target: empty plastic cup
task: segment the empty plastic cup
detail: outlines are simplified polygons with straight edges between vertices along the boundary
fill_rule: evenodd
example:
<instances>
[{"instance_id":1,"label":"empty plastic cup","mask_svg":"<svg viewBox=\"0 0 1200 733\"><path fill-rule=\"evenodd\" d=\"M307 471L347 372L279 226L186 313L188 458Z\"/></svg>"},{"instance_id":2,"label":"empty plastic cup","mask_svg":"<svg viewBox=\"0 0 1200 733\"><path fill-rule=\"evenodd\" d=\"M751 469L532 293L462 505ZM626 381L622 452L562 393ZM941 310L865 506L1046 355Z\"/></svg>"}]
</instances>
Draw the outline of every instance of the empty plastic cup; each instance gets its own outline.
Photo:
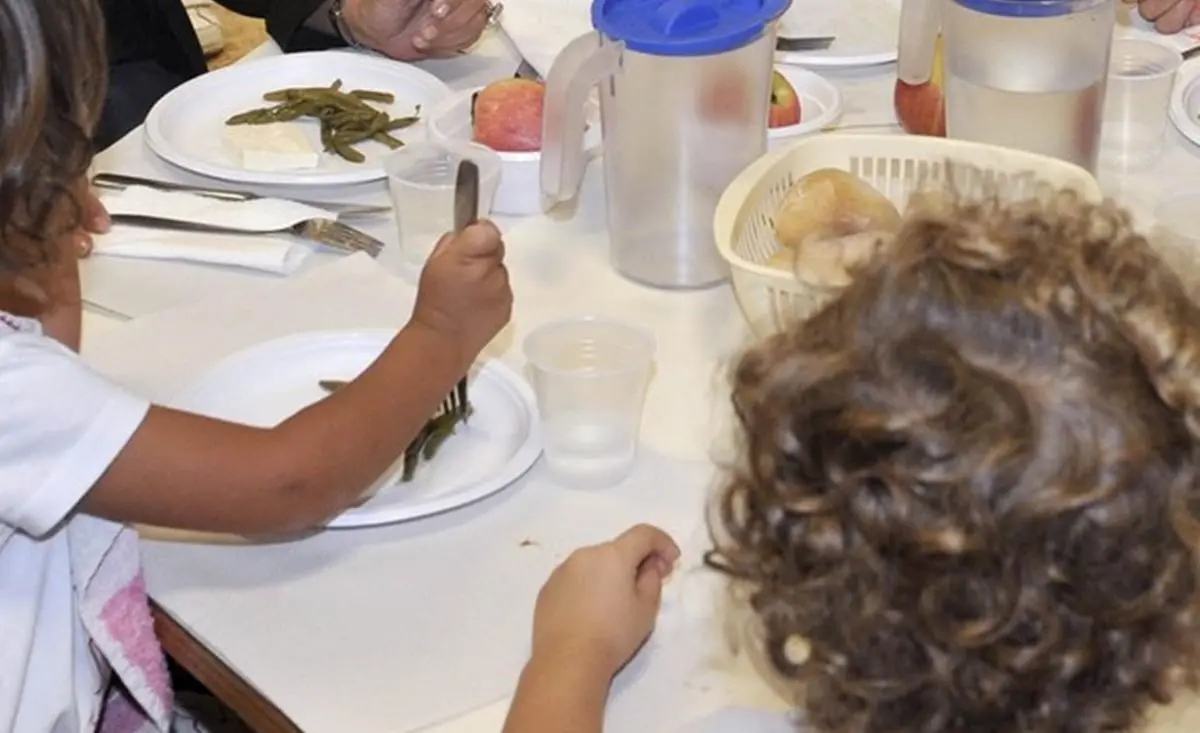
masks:
<instances>
[{"instance_id":1,"label":"empty plastic cup","mask_svg":"<svg viewBox=\"0 0 1200 733\"><path fill-rule=\"evenodd\" d=\"M1105 168L1134 169L1149 166L1156 162L1163 152L1170 100L1175 79L1183 58L1178 50L1165 44L1151 40L1122 39L1113 41L1101 139L1101 163Z\"/></svg>"},{"instance_id":2,"label":"empty plastic cup","mask_svg":"<svg viewBox=\"0 0 1200 733\"><path fill-rule=\"evenodd\" d=\"M617 484L629 474L636 456L641 419L655 351L654 336L638 327L598 317L581 317L556 321L540 327L528 336L523 347L529 363L541 421L544 456L551 472L561 483L588 488L600 488Z\"/></svg>"},{"instance_id":3,"label":"empty plastic cup","mask_svg":"<svg viewBox=\"0 0 1200 733\"><path fill-rule=\"evenodd\" d=\"M377 259L386 269L402 274L418 273L442 235L453 229L455 188L459 163L465 159L473 160L479 168L479 218L486 218L490 213L499 178L500 159L492 149L467 141L446 140L442 141L421 141L407 145L384 160L384 168L399 230L398 246L386 245Z\"/></svg>"}]
</instances>

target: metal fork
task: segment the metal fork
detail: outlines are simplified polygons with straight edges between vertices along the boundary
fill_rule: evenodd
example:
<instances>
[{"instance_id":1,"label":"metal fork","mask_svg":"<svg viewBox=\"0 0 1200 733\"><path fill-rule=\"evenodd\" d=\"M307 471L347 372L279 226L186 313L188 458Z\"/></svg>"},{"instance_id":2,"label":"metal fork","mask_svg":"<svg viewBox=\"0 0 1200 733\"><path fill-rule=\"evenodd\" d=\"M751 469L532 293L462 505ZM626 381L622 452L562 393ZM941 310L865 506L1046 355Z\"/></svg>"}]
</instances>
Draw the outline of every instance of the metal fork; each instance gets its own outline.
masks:
<instances>
[{"instance_id":1,"label":"metal fork","mask_svg":"<svg viewBox=\"0 0 1200 733\"><path fill-rule=\"evenodd\" d=\"M348 252L363 251L373 258L378 256L383 247L383 243L358 230L335 220L323 219L308 219L288 227L270 230L260 230L218 226L149 215L129 214L112 214L112 223L139 227L178 231L224 234L241 234L256 235L287 233L337 249Z\"/></svg>"}]
</instances>

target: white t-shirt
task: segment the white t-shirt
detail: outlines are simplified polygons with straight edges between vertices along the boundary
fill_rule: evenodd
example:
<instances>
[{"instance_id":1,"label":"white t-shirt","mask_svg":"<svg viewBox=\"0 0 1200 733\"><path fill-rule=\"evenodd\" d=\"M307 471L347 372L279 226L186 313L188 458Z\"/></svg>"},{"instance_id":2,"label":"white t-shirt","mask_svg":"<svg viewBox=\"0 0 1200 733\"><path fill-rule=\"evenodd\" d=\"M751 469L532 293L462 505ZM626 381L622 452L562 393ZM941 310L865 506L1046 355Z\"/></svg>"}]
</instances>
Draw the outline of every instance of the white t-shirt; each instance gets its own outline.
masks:
<instances>
[{"instance_id":1,"label":"white t-shirt","mask_svg":"<svg viewBox=\"0 0 1200 733\"><path fill-rule=\"evenodd\" d=\"M112 462L144 419L149 405L88 368L74 352L42 334L38 323L0 313L0 733L71 733L95 731L109 672L93 651L80 620L77 593L72 579L70 543L65 529L77 504Z\"/></svg>"}]
</instances>

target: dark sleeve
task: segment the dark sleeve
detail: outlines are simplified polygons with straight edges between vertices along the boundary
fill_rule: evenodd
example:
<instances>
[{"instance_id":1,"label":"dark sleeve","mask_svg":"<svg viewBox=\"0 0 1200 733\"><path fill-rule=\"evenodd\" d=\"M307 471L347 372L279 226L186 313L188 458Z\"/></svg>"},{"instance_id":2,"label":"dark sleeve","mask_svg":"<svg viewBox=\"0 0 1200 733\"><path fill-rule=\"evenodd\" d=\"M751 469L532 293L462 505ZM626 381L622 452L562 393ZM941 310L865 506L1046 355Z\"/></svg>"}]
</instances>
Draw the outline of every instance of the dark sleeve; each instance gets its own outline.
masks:
<instances>
[{"instance_id":1,"label":"dark sleeve","mask_svg":"<svg viewBox=\"0 0 1200 733\"><path fill-rule=\"evenodd\" d=\"M307 19L324 6L324 0L218 0L222 5L239 14L265 19L268 32L285 52L321 50L344 45L337 39L304 27Z\"/></svg>"}]
</instances>

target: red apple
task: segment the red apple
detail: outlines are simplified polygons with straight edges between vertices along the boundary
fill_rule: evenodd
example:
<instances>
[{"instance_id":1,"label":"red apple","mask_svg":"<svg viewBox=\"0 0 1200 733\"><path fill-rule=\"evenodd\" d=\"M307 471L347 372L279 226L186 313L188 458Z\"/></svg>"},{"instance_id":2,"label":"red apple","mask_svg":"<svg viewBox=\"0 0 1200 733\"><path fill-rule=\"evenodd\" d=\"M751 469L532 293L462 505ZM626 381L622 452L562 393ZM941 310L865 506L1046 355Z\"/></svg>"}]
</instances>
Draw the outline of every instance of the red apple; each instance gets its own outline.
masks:
<instances>
[{"instance_id":1,"label":"red apple","mask_svg":"<svg viewBox=\"0 0 1200 733\"><path fill-rule=\"evenodd\" d=\"M797 124L801 121L801 102L798 94L786 77L775 69L772 76L769 116L769 128L784 127Z\"/></svg>"},{"instance_id":2,"label":"red apple","mask_svg":"<svg viewBox=\"0 0 1200 733\"><path fill-rule=\"evenodd\" d=\"M936 42L930 80L922 84L910 84L897 79L894 94L894 106L899 121L904 130L911 134L944 137L946 132L942 41L940 35Z\"/></svg>"},{"instance_id":3,"label":"red apple","mask_svg":"<svg viewBox=\"0 0 1200 733\"><path fill-rule=\"evenodd\" d=\"M541 82L528 79L513 78L500 80L490 84L475 95L472 101L472 117L475 141L499 152L521 152L540 151L542 143L542 131L545 88Z\"/></svg>"}]
</instances>

